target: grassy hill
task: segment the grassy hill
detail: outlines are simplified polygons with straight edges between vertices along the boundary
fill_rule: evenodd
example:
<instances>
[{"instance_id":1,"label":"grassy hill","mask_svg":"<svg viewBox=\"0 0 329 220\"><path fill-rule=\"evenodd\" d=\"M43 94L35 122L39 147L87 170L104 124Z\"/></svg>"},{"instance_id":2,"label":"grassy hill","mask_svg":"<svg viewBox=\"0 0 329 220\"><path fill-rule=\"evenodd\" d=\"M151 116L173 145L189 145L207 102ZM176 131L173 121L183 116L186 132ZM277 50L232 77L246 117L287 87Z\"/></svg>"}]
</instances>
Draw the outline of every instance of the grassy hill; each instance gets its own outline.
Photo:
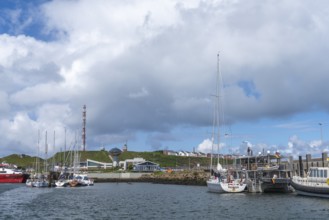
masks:
<instances>
[{"instance_id":1,"label":"grassy hill","mask_svg":"<svg viewBox=\"0 0 329 220\"><path fill-rule=\"evenodd\" d=\"M10 164L14 164L21 168L32 167L36 160L36 157L32 157L27 155L23 155L13 154L2 158L0 158L0 162L5 162Z\"/></svg>"},{"instance_id":2,"label":"grassy hill","mask_svg":"<svg viewBox=\"0 0 329 220\"><path fill-rule=\"evenodd\" d=\"M162 151L148 152L136 152L128 151L122 153L119 157L120 161L128 159L132 159L138 157L146 159L144 160L151 161L157 163L162 167L173 167L171 168L180 167L186 167L184 168L192 167L196 167L198 163L201 166L209 166L210 158L196 157L187 157L173 156L163 155ZM0 162L6 162L11 164L15 164L20 167L24 168L33 167L34 162L35 164L36 157L33 157L26 155L13 154L5 157L0 158ZM81 161L85 161L88 159L109 163L112 162L108 155L108 151L80 151ZM48 161L55 161L61 163L64 161L64 152L59 152L52 157L48 158ZM74 158L70 152L65 152L66 162L70 158ZM40 159L40 162L43 163L44 159Z\"/></svg>"},{"instance_id":3,"label":"grassy hill","mask_svg":"<svg viewBox=\"0 0 329 220\"><path fill-rule=\"evenodd\" d=\"M80 156L80 161L85 161L88 159L109 163L112 162L108 155L108 152L106 151L81 151L79 152ZM64 152L59 152L55 154L51 159L55 158L55 161L61 162L64 161ZM66 161L69 161L70 158L73 158L73 156L72 152L65 152Z\"/></svg>"}]
</instances>

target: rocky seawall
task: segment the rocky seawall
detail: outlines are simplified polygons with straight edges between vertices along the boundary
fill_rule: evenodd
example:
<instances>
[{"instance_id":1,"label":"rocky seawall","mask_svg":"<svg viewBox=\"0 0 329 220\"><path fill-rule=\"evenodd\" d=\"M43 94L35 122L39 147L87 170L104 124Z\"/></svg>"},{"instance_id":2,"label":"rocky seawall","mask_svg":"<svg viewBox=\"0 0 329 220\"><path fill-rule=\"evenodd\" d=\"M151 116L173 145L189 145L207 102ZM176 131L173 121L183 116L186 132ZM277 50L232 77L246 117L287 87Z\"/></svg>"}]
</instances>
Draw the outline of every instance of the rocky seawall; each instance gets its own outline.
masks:
<instances>
[{"instance_id":1,"label":"rocky seawall","mask_svg":"<svg viewBox=\"0 0 329 220\"><path fill-rule=\"evenodd\" d=\"M149 180L147 181L149 182L155 183L170 184L191 185L206 185L206 182L209 177L209 174L201 171L182 171L180 172L175 172L167 173L169 172L163 173L153 173L152 175L146 176L142 176L141 179Z\"/></svg>"},{"instance_id":2,"label":"rocky seawall","mask_svg":"<svg viewBox=\"0 0 329 220\"><path fill-rule=\"evenodd\" d=\"M205 186L206 182L209 177L209 173L202 171L181 171L177 172L165 172L143 173L132 173L105 175L88 175L93 178L94 178L95 182L128 182L126 183L135 182L146 182L162 184L167 184L190 185L196 185Z\"/></svg>"}]
</instances>

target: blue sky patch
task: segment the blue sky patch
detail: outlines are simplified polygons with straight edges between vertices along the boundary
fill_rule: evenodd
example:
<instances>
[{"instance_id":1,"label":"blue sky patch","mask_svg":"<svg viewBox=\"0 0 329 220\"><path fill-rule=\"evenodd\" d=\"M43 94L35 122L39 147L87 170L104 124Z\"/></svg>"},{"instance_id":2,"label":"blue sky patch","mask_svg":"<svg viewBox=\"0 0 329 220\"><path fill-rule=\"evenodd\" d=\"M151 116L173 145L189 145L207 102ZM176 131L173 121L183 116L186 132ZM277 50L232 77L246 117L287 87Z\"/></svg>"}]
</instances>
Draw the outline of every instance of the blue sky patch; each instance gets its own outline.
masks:
<instances>
[{"instance_id":1,"label":"blue sky patch","mask_svg":"<svg viewBox=\"0 0 329 220\"><path fill-rule=\"evenodd\" d=\"M14 36L23 35L34 37L36 39L44 41L49 41L53 40L52 33L48 33L44 31L44 19L40 10L40 6L50 0L26 0L22 1L18 0L0 0L0 34L6 34Z\"/></svg>"},{"instance_id":2,"label":"blue sky patch","mask_svg":"<svg viewBox=\"0 0 329 220\"><path fill-rule=\"evenodd\" d=\"M259 99L261 95L260 94L257 90L255 85L253 81L247 80L242 80L238 82L238 86L243 90L246 96L251 97L256 97L254 98Z\"/></svg>"}]
</instances>

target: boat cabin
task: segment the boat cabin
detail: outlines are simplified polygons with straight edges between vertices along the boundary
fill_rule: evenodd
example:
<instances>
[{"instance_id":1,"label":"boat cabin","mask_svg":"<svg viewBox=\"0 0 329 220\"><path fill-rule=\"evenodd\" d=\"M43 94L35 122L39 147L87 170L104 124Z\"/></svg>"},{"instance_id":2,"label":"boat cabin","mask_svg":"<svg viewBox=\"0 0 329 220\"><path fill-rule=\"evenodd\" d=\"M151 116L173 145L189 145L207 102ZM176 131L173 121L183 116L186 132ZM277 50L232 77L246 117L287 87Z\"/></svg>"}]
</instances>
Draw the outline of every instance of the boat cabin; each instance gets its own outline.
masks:
<instances>
[{"instance_id":1,"label":"boat cabin","mask_svg":"<svg viewBox=\"0 0 329 220\"><path fill-rule=\"evenodd\" d=\"M323 182L327 182L329 177L329 168L327 167L312 167L309 169L308 176L308 180L310 181Z\"/></svg>"}]
</instances>

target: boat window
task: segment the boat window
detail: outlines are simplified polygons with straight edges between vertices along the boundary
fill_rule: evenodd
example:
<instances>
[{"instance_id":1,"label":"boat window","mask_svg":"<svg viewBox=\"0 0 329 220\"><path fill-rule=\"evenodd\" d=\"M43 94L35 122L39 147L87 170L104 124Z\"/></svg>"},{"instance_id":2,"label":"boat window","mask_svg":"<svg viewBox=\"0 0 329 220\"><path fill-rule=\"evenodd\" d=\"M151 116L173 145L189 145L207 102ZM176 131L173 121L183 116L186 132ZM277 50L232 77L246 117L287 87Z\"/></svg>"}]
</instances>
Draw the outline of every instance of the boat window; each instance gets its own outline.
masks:
<instances>
[{"instance_id":1,"label":"boat window","mask_svg":"<svg viewBox=\"0 0 329 220\"><path fill-rule=\"evenodd\" d=\"M327 178L328 177L327 172L327 170L324 170L324 178Z\"/></svg>"},{"instance_id":2,"label":"boat window","mask_svg":"<svg viewBox=\"0 0 329 220\"><path fill-rule=\"evenodd\" d=\"M319 174L319 170L316 170L316 176L314 177L319 177L320 175Z\"/></svg>"},{"instance_id":3,"label":"boat window","mask_svg":"<svg viewBox=\"0 0 329 220\"><path fill-rule=\"evenodd\" d=\"M316 170L312 170L313 172L312 177L316 177Z\"/></svg>"},{"instance_id":4,"label":"boat window","mask_svg":"<svg viewBox=\"0 0 329 220\"><path fill-rule=\"evenodd\" d=\"M316 170L311 169L310 176L310 177L314 177L315 176L315 172L314 171Z\"/></svg>"},{"instance_id":5,"label":"boat window","mask_svg":"<svg viewBox=\"0 0 329 220\"><path fill-rule=\"evenodd\" d=\"M323 177L323 170L320 170L320 177L324 178Z\"/></svg>"}]
</instances>

